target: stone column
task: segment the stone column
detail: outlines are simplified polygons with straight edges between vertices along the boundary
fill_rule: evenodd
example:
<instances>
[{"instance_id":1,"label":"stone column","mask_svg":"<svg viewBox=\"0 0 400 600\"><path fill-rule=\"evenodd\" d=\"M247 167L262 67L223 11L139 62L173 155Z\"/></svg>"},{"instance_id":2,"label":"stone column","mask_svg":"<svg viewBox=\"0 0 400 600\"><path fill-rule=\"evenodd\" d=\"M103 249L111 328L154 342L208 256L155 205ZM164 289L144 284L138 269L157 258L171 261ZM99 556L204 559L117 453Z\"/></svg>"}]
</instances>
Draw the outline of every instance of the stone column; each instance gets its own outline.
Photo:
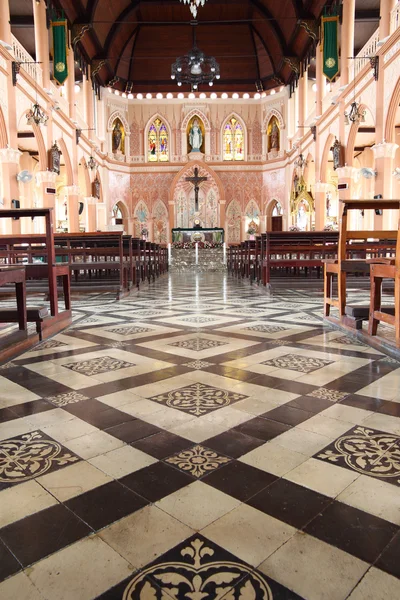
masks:
<instances>
[{"instance_id":1,"label":"stone column","mask_svg":"<svg viewBox=\"0 0 400 600\"><path fill-rule=\"evenodd\" d=\"M316 116L321 116L323 111L323 100L325 96L326 88L326 79L323 73L323 54L321 45L319 44L316 51L316 83L317 87L316 98Z\"/></svg>"},{"instance_id":2,"label":"stone column","mask_svg":"<svg viewBox=\"0 0 400 600\"><path fill-rule=\"evenodd\" d=\"M79 232L79 203L80 189L78 185L72 185L65 188L67 195L67 202L68 224L68 232L71 233L75 232Z\"/></svg>"},{"instance_id":3,"label":"stone column","mask_svg":"<svg viewBox=\"0 0 400 600\"><path fill-rule=\"evenodd\" d=\"M260 233L266 233L267 229L267 216L265 215L261 215L260 218Z\"/></svg>"},{"instance_id":4,"label":"stone column","mask_svg":"<svg viewBox=\"0 0 400 600\"><path fill-rule=\"evenodd\" d=\"M245 241L247 239L246 224L246 218L247 217L243 216L241 218L241 241Z\"/></svg>"},{"instance_id":5,"label":"stone column","mask_svg":"<svg viewBox=\"0 0 400 600\"><path fill-rule=\"evenodd\" d=\"M353 69L353 61L348 58L354 56L354 40L355 18L355 0L343 0L343 17L341 31L341 85L343 86L348 84L352 80L351 72Z\"/></svg>"},{"instance_id":6,"label":"stone column","mask_svg":"<svg viewBox=\"0 0 400 600\"><path fill-rule=\"evenodd\" d=\"M0 39L10 44L11 44L11 34L10 19L9 0L2 0L0 3Z\"/></svg>"},{"instance_id":7,"label":"stone column","mask_svg":"<svg viewBox=\"0 0 400 600\"><path fill-rule=\"evenodd\" d=\"M46 191L47 188L56 188L57 173L47 170L45 171L40 171L36 173L36 181L41 191L42 205L45 208L53 208L55 211L56 194L48 193Z\"/></svg>"},{"instance_id":8,"label":"stone column","mask_svg":"<svg viewBox=\"0 0 400 600\"><path fill-rule=\"evenodd\" d=\"M83 81L84 103L84 117L89 130L94 127L94 118L93 97L93 93L90 76L90 68L88 67L89 71L87 80L85 75ZM93 132L88 130L88 137L91 139L93 136Z\"/></svg>"},{"instance_id":9,"label":"stone column","mask_svg":"<svg viewBox=\"0 0 400 600\"><path fill-rule=\"evenodd\" d=\"M19 171L19 164L21 153L20 151L12 148L2 148L0 151L0 164L3 183L3 198L4 204L2 208L7 209L11 209L11 199L19 200L19 188L17 179L17 175ZM21 222L7 219L0 219L0 225L3 234L11 233L20 233L21 230L20 225Z\"/></svg>"},{"instance_id":10,"label":"stone column","mask_svg":"<svg viewBox=\"0 0 400 600\"><path fill-rule=\"evenodd\" d=\"M96 205L98 200L94 197L85 197L84 200L86 208L86 213L87 217L86 222L86 232L97 232L97 209Z\"/></svg>"},{"instance_id":11,"label":"stone column","mask_svg":"<svg viewBox=\"0 0 400 600\"><path fill-rule=\"evenodd\" d=\"M397 0L380 0L380 11L379 34L379 39L382 40L390 35L390 29L391 13L395 6Z\"/></svg>"},{"instance_id":12,"label":"stone column","mask_svg":"<svg viewBox=\"0 0 400 600\"><path fill-rule=\"evenodd\" d=\"M74 55L73 50L71 45L67 58L68 72L68 77L66 81L68 104L69 102L69 116L72 121L76 121L76 110L75 77L75 68Z\"/></svg>"},{"instance_id":13,"label":"stone column","mask_svg":"<svg viewBox=\"0 0 400 600\"><path fill-rule=\"evenodd\" d=\"M375 180L375 195L381 194L384 200L393 199L393 178L394 160L396 152L399 146L394 143L388 143L384 142L379 144L375 144L372 148L375 159L375 170L378 172ZM375 215L374 220L374 229L383 229L390 220L387 210L383 215Z\"/></svg>"},{"instance_id":14,"label":"stone column","mask_svg":"<svg viewBox=\"0 0 400 600\"><path fill-rule=\"evenodd\" d=\"M353 193L354 183L359 174L358 168L346 166L337 169L336 172L338 176L338 183L348 183L348 189L343 190L339 190L339 201L338 218L340 223L342 216L343 206L340 200L347 200L353 198ZM352 216L350 212L350 218L348 221L348 228L352 228L351 221Z\"/></svg>"},{"instance_id":15,"label":"stone column","mask_svg":"<svg viewBox=\"0 0 400 600\"><path fill-rule=\"evenodd\" d=\"M168 204L169 223L169 227L168 240L169 238L172 243L172 235L171 231L175 226L175 202L173 201L169 201Z\"/></svg>"},{"instance_id":16,"label":"stone column","mask_svg":"<svg viewBox=\"0 0 400 600\"><path fill-rule=\"evenodd\" d=\"M34 22L35 47L36 53L36 59L40 64L43 74L43 87L48 89L50 81L49 50L49 34L46 21L46 6L44 1L37 2L36 0L32 0L33 4Z\"/></svg>"},{"instance_id":17,"label":"stone column","mask_svg":"<svg viewBox=\"0 0 400 600\"><path fill-rule=\"evenodd\" d=\"M317 182L314 187L315 195L315 227L316 231L322 231L325 225L326 209L326 195L329 188L329 184L322 182Z\"/></svg>"},{"instance_id":18,"label":"stone column","mask_svg":"<svg viewBox=\"0 0 400 600\"><path fill-rule=\"evenodd\" d=\"M307 119L308 113L308 71L306 70L303 74L299 81L299 87L298 85L299 95L299 125L300 127L304 126Z\"/></svg>"},{"instance_id":19,"label":"stone column","mask_svg":"<svg viewBox=\"0 0 400 600\"><path fill-rule=\"evenodd\" d=\"M219 220L220 224L219 226L224 229L225 229L226 215L226 202L225 200L221 200L219 204Z\"/></svg>"}]
</instances>

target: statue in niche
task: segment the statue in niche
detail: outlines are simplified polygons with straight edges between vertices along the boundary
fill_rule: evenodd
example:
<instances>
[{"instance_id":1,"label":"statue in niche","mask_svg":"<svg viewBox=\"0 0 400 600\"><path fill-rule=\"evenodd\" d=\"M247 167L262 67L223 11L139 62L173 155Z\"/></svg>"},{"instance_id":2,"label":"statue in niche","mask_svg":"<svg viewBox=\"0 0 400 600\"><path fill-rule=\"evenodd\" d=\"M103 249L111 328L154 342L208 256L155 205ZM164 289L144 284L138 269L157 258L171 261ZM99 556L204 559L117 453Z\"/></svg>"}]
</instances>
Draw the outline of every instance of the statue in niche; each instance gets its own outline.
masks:
<instances>
[{"instance_id":1,"label":"statue in niche","mask_svg":"<svg viewBox=\"0 0 400 600\"><path fill-rule=\"evenodd\" d=\"M329 149L332 151L333 157L333 166L334 170L336 170L342 166L341 161L341 155L342 151L341 149L341 145L338 139L336 137L333 146Z\"/></svg>"},{"instance_id":2,"label":"statue in niche","mask_svg":"<svg viewBox=\"0 0 400 600\"><path fill-rule=\"evenodd\" d=\"M114 128L112 134L112 151L115 152L123 152L123 129L119 120L117 119L115 123Z\"/></svg>"},{"instance_id":3,"label":"statue in niche","mask_svg":"<svg viewBox=\"0 0 400 600\"><path fill-rule=\"evenodd\" d=\"M270 121L268 128L268 152L279 152L280 148L280 129L277 120L275 116L273 116Z\"/></svg>"},{"instance_id":4,"label":"statue in niche","mask_svg":"<svg viewBox=\"0 0 400 600\"><path fill-rule=\"evenodd\" d=\"M203 137L202 133L198 119L195 119L190 129L189 134L189 143L193 152L200 152L201 147L203 142Z\"/></svg>"}]
</instances>

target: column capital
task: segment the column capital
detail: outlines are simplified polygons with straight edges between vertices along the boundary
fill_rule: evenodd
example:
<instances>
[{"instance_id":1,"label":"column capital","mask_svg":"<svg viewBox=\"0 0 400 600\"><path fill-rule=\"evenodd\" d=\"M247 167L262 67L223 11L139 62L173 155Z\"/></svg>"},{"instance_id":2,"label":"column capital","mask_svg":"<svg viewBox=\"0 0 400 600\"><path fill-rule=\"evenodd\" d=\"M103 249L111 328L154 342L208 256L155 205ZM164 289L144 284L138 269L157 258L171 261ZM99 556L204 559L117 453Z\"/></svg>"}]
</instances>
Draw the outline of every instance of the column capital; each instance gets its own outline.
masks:
<instances>
[{"instance_id":1,"label":"column capital","mask_svg":"<svg viewBox=\"0 0 400 600\"><path fill-rule=\"evenodd\" d=\"M91 205L96 205L98 201L98 199L92 196L88 196L90 197L84 197L83 199L86 204Z\"/></svg>"},{"instance_id":2,"label":"column capital","mask_svg":"<svg viewBox=\"0 0 400 600\"><path fill-rule=\"evenodd\" d=\"M48 183L55 184L57 179L58 175L56 172L47 170L45 171L40 171L36 172L36 178L37 184Z\"/></svg>"},{"instance_id":3,"label":"column capital","mask_svg":"<svg viewBox=\"0 0 400 600\"><path fill-rule=\"evenodd\" d=\"M394 159L396 151L400 146L394 143L382 142L371 147L374 154L375 159L380 158L389 158Z\"/></svg>"},{"instance_id":4,"label":"column capital","mask_svg":"<svg viewBox=\"0 0 400 600\"><path fill-rule=\"evenodd\" d=\"M79 196L80 194L80 187L77 185L72 185L70 186L66 186L65 189L68 197L69 196Z\"/></svg>"},{"instance_id":5,"label":"column capital","mask_svg":"<svg viewBox=\"0 0 400 600\"><path fill-rule=\"evenodd\" d=\"M331 187L331 184L324 182L317 182L316 184L315 182L314 191L317 193L321 193L319 192L325 193L329 191Z\"/></svg>"},{"instance_id":6,"label":"column capital","mask_svg":"<svg viewBox=\"0 0 400 600\"><path fill-rule=\"evenodd\" d=\"M8 147L4 148L0 148L0 163L18 164L20 159L20 156L23 154L17 149L15 149Z\"/></svg>"},{"instance_id":7,"label":"column capital","mask_svg":"<svg viewBox=\"0 0 400 600\"><path fill-rule=\"evenodd\" d=\"M356 181L359 175L359 169L349 166L345 166L343 167L339 167L336 171L337 174L339 179L346 180L352 180Z\"/></svg>"}]
</instances>

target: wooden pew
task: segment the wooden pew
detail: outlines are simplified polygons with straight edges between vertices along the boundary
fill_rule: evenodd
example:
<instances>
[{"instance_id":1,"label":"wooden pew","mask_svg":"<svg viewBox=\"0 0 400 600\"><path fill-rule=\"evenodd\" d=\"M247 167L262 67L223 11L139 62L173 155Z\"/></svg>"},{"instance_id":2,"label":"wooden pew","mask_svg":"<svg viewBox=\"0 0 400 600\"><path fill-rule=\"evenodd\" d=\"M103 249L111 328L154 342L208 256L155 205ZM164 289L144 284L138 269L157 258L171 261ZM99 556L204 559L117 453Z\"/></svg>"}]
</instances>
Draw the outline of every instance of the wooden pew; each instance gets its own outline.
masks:
<instances>
[{"instance_id":1,"label":"wooden pew","mask_svg":"<svg viewBox=\"0 0 400 600\"><path fill-rule=\"evenodd\" d=\"M338 255L336 259L328 259L324 261L324 316L329 319L331 306L339 308L339 317L343 324L361 330L363 320L368 319L369 310L364 307L346 307L346 282L348 273L369 275L370 271L369 259L394 257L396 250L397 231L348 231L348 212L352 210L392 210L400 208L400 201L392 200L344 200L342 217L340 223ZM333 277L337 277L338 293L337 299L333 298Z\"/></svg>"},{"instance_id":2,"label":"wooden pew","mask_svg":"<svg viewBox=\"0 0 400 600\"><path fill-rule=\"evenodd\" d=\"M318 277L323 266L323 260L329 257L336 256L339 236L337 232L268 232L261 235L261 247L262 281L263 285L270 286L271 272L274 269L293 269L297 272L304 270L306 276L309 269L316 269Z\"/></svg>"}]
</instances>

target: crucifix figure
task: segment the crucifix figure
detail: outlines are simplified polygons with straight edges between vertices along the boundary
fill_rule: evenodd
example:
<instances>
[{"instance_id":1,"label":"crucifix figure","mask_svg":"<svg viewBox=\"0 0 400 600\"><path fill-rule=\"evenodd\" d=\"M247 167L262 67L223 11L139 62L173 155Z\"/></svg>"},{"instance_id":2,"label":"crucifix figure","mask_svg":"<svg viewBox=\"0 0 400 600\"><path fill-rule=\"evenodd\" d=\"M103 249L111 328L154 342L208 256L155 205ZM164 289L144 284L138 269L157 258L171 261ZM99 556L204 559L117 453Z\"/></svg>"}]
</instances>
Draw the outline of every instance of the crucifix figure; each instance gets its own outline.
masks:
<instances>
[{"instance_id":1,"label":"crucifix figure","mask_svg":"<svg viewBox=\"0 0 400 600\"><path fill-rule=\"evenodd\" d=\"M199 184L208 179L207 177L199 177L199 170L197 166L194 169L194 176L190 177L186 177L185 180L190 182L194 185L195 197L195 212L198 212L199 206L199 200L198 196L199 192Z\"/></svg>"}]
</instances>

